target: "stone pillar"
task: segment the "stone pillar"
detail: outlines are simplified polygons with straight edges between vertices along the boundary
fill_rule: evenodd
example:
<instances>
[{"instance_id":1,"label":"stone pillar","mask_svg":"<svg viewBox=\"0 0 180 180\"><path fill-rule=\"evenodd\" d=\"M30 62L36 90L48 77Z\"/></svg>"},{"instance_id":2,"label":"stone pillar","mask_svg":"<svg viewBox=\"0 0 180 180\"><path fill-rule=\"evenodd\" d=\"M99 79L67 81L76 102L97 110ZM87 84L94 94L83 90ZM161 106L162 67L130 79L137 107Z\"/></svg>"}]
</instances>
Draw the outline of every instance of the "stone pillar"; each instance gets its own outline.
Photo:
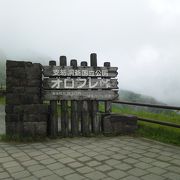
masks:
<instances>
[{"instance_id":1,"label":"stone pillar","mask_svg":"<svg viewBox=\"0 0 180 180\"><path fill-rule=\"evenodd\" d=\"M42 76L42 68L41 64L21 61L9 61L9 59L6 63L6 93L7 91L6 98L6 134L9 135L32 136L46 136L47 132L48 106L42 104L41 96Z\"/></svg>"}]
</instances>

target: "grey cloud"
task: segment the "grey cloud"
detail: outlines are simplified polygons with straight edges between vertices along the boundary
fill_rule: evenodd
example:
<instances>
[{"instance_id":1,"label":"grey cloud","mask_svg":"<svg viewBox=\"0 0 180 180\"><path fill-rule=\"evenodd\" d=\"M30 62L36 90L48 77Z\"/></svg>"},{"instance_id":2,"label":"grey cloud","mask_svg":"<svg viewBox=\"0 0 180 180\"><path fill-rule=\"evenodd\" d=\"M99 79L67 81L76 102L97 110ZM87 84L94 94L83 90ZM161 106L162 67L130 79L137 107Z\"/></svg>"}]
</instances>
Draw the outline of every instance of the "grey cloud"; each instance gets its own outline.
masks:
<instances>
[{"instance_id":1,"label":"grey cloud","mask_svg":"<svg viewBox=\"0 0 180 180\"><path fill-rule=\"evenodd\" d=\"M119 81L120 87L156 97L158 99L170 104L176 104L180 105L180 79L179 81L180 57L180 4L178 0L174 0L170 1L166 0L125 0L75 0L16 0L12 1L8 0L1 0L0 13L0 48L5 54L7 58L16 59L34 59L35 61L39 59L58 59L59 55L65 54L69 59L74 58L80 60L89 60L89 54L92 52L97 52L99 59L99 66L105 61L111 61L111 65L119 67Z\"/></svg>"}]
</instances>

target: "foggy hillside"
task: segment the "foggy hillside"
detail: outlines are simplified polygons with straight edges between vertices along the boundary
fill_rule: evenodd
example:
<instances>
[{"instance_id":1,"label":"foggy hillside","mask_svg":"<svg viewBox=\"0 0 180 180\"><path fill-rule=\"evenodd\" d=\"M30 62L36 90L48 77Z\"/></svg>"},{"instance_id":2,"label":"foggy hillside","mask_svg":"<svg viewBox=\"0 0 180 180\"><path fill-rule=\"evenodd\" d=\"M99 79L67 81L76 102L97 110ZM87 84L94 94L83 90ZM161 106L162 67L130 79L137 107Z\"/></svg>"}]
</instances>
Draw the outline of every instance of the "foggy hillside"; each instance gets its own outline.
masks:
<instances>
[{"instance_id":1,"label":"foggy hillside","mask_svg":"<svg viewBox=\"0 0 180 180\"><path fill-rule=\"evenodd\" d=\"M154 98L149 96L136 93L131 91L125 90L120 90L119 93L119 99L122 101L134 102L141 103L153 104L162 105L167 105L164 103L159 101ZM137 111L146 111L156 113L170 113L173 111L169 110L161 109L157 108L143 107L135 106L123 105L119 104L116 106L118 106L122 108L130 108Z\"/></svg>"},{"instance_id":2,"label":"foggy hillside","mask_svg":"<svg viewBox=\"0 0 180 180\"><path fill-rule=\"evenodd\" d=\"M119 93L119 99L123 101L138 102L144 103L157 104L164 104L158 101L154 98L149 96L147 96L133 92L133 91L124 90L120 90ZM6 85L5 84L5 80L6 64L6 60L5 56L2 56L1 54L0 59L0 84ZM36 59L34 58L33 62L41 62L43 64L48 64L48 62L47 58L36 58Z\"/></svg>"},{"instance_id":3,"label":"foggy hillside","mask_svg":"<svg viewBox=\"0 0 180 180\"><path fill-rule=\"evenodd\" d=\"M120 90L119 93L119 99L123 101L127 101L136 102L142 103L157 104L165 104L161 102L156 100L156 99L150 96L139 94L132 91L126 90Z\"/></svg>"},{"instance_id":4,"label":"foggy hillside","mask_svg":"<svg viewBox=\"0 0 180 180\"><path fill-rule=\"evenodd\" d=\"M29 57L25 59L23 58L21 57L23 57L23 53L22 52L21 56L18 57L18 56L11 59L7 58L10 60L21 61L29 61L35 63L42 63L44 65L48 65L49 60L51 60L51 58L41 55L40 55L36 53L34 55L30 54L29 54L24 57ZM1 84L5 85L5 81L6 65L6 59L7 59L3 52L0 51L0 86Z\"/></svg>"},{"instance_id":5,"label":"foggy hillside","mask_svg":"<svg viewBox=\"0 0 180 180\"><path fill-rule=\"evenodd\" d=\"M126 90L122 90L122 88L119 92L119 99L123 101L137 102L141 103L158 104L165 104L161 102L150 96L139 94L132 91ZM29 61L36 62L40 63L44 65L48 65L49 60L51 60L51 58L43 56L39 57L38 54L34 53L36 54L34 55L29 54L28 58L24 59L19 57L12 60ZM5 85L5 81L6 63L6 57L1 51L0 53L0 86L1 84Z\"/></svg>"}]
</instances>

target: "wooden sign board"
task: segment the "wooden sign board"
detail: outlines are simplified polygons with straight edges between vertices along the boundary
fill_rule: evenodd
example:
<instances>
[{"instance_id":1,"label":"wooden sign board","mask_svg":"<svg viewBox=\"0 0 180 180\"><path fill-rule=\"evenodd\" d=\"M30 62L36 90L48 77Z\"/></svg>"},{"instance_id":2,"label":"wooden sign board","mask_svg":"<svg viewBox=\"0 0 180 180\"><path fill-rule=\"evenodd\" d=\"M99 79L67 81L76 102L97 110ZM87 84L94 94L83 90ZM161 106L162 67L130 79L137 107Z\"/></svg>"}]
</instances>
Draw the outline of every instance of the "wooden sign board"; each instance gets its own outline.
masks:
<instances>
[{"instance_id":1,"label":"wooden sign board","mask_svg":"<svg viewBox=\"0 0 180 180\"><path fill-rule=\"evenodd\" d=\"M118 68L116 67L87 67L79 66L74 68L71 66L63 66L65 67L59 66L44 66L43 69L43 75L46 77L104 77L108 78L116 77L118 73L117 72Z\"/></svg>"},{"instance_id":2,"label":"wooden sign board","mask_svg":"<svg viewBox=\"0 0 180 180\"><path fill-rule=\"evenodd\" d=\"M108 90L44 90L43 95L43 99L46 100L108 100L113 100L117 98L118 96L118 91Z\"/></svg>"},{"instance_id":3,"label":"wooden sign board","mask_svg":"<svg viewBox=\"0 0 180 180\"><path fill-rule=\"evenodd\" d=\"M110 79L116 77L118 73L117 74L118 67L104 67L80 66L76 67L70 66L43 66L43 73L44 77L43 82L43 96L44 100L103 100L107 101L116 99L118 96L118 92L114 90L118 88L118 84L117 79Z\"/></svg>"},{"instance_id":4,"label":"wooden sign board","mask_svg":"<svg viewBox=\"0 0 180 180\"><path fill-rule=\"evenodd\" d=\"M88 77L89 78L48 78L44 79L43 84L43 88L46 89L118 89L118 83L117 79L112 79L102 78L100 79Z\"/></svg>"}]
</instances>

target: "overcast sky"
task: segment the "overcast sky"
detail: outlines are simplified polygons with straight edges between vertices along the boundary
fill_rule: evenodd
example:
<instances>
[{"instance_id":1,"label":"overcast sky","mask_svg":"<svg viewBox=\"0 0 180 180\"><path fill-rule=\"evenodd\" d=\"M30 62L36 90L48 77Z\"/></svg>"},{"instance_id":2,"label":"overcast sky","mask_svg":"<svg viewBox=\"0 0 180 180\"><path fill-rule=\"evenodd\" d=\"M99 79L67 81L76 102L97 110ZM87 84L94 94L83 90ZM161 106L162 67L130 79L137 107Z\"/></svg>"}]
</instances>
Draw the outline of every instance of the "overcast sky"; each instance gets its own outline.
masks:
<instances>
[{"instance_id":1,"label":"overcast sky","mask_svg":"<svg viewBox=\"0 0 180 180\"><path fill-rule=\"evenodd\" d=\"M152 96L169 104L175 104L180 105L180 0L0 0L0 52L5 55L7 59L26 60L37 60L38 58L48 60L55 59L57 61L60 55L66 55L68 59L76 58L79 62L83 60L89 61L89 54L95 51L98 55L98 65L102 66L104 61L110 61L112 66L118 66L119 70L119 85L121 89L126 89Z\"/></svg>"}]
</instances>

